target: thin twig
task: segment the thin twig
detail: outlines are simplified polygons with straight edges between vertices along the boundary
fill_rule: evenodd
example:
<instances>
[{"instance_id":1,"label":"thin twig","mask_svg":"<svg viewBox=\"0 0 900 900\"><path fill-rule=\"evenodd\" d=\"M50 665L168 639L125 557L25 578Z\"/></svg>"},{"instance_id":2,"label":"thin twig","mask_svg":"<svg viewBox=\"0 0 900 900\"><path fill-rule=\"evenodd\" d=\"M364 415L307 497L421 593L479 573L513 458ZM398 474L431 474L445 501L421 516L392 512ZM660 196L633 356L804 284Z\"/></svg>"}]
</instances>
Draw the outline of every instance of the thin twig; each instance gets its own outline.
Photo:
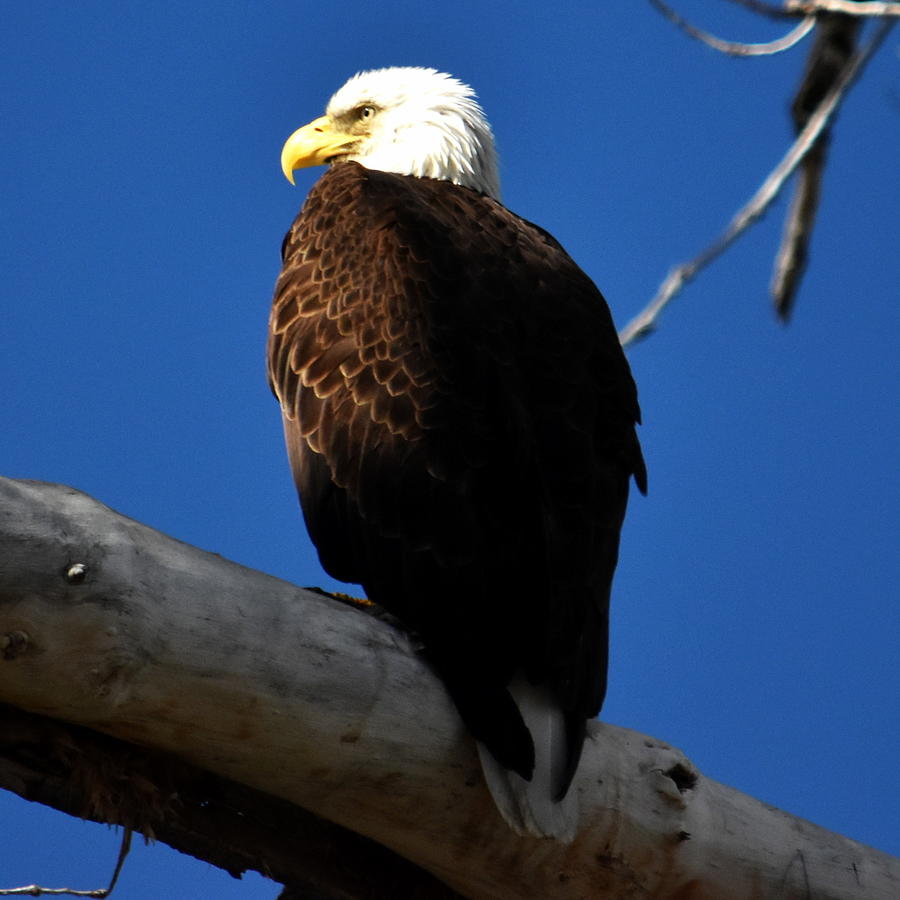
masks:
<instances>
[{"instance_id":1,"label":"thin twig","mask_svg":"<svg viewBox=\"0 0 900 900\"><path fill-rule=\"evenodd\" d=\"M114 871L104 897L108 897L113 892L125 861L130 851L133 833L133 828L126 827L123 832L123 836L117 861Z\"/></svg>"},{"instance_id":2,"label":"thin twig","mask_svg":"<svg viewBox=\"0 0 900 900\"><path fill-rule=\"evenodd\" d=\"M102 899L109 897L114 889L126 858L130 849L133 832L131 828L125 828L116 865L109 884L107 888L83 890L68 888L47 888L34 884L16 888L0 889L0 896L57 896L66 895L70 896Z\"/></svg>"},{"instance_id":3,"label":"thin twig","mask_svg":"<svg viewBox=\"0 0 900 900\"><path fill-rule=\"evenodd\" d=\"M784 184L808 152L833 115L847 91L886 36L893 23L884 20L867 45L856 54L832 89L819 105L789 150L746 205L739 210L721 236L694 259L672 269L649 304L623 328L619 335L622 345L626 346L651 332L661 312L685 285L703 268L719 256L754 222L761 217L777 196Z\"/></svg>"},{"instance_id":4,"label":"thin twig","mask_svg":"<svg viewBox=\"0 0 900 900\"><path fill-rule=\"evenodd\" d=\"M35 897L57 895L63 895L92 898L104 898L108 896L105 889L81 890L66 888L45 888L35 884L16 888L0 889L0 896L30 896Z\"/></svg>"},{"instance_id":5,"label":"thin twig","mask_svg":"<svg viewBox=\"0 0 900 900\"><path fill-rule=\"evenodd\" d=\"M854 0L785 0L785 10L796 15L809 15L817 13L838 13L866 17L900 17L900 2L865 2Z\"/></svg>"},{"instance_id":6,"label":"thin twig","mask_svg":"<svg viewBox=\"0 0 900 900\"><path fill-rule=\"evenodd\" d=\"M691 24L661 0L649 0L652 6L670 21L690 36L725 54L742 57L773 55L791 48L806 36L815 25L815 16L810 15L783 37L773 41L764 43L750 43L725 41Z\"/></svg>"},{"instance_id":7,"label":"thin twig","mask_svg":"<svg viewBox=\"0 0 900 900\"><path fill-rule=\"evenodd\" d=\"M780 20L796 18L798 14L794 12L788 12L782 7L760 0L730 0L730 2L735 3L761 15Z\"/></svg>"},{"instance_id":8,"label":"thin twig","mask_svg":"<svg viewBox=\"0 0 900 900\"><path fill-rule=\"evenodd\" d=\"M731 0L729 1L764 16L775 19L791 19L820 13L837 12L863 17L891 17L900 16L900 2L870 2L870 0L785 0L783 7L763 0Z\"/></svg>"}]
</instances>

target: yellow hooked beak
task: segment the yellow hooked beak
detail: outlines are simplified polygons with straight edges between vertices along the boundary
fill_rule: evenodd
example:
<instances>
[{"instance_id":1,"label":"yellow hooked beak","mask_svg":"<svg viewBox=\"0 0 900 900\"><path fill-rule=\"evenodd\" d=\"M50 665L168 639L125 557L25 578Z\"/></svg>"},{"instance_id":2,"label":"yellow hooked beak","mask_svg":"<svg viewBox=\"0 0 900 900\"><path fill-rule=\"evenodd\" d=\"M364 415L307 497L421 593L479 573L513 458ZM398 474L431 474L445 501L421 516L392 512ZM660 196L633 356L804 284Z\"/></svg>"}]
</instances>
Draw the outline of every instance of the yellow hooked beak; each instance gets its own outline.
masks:
<instances>
[{"instance_id":1,"label":"yellow hooked beak","mask_svg":"<svg viewBox=\"0 0 900 900\"><path fill-rule=\"evenodd\" d=\"M357 142L361 137L336 130L333 121L327 116L322 116L294 132L287 140L282 149L281 156L281 168L286 178L294 185L293 170L324 164L337 155L349 145Z\"/></svg>"}]
</instances>

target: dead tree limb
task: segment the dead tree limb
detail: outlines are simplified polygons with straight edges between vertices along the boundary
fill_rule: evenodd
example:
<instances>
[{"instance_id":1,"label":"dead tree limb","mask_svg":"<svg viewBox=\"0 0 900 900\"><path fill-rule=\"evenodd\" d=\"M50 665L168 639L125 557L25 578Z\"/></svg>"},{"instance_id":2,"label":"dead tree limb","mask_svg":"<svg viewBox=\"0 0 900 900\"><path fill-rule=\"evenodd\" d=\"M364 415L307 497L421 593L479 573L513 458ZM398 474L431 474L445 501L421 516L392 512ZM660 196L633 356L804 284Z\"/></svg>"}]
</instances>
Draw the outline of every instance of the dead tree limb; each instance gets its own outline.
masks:
<instances>
[{"instance_id":1,"label":"dead tree limb","mask_svg":"<svg viewBox=\"0 0 900 900\"><path fill-rule=\"evenodd\" d=\"M0 705L0 788L74 816L128 828L220 868L237 878L250 869L299 891L306 900L395 900L398 896L415 900L452 900L459 897L432 876L373 841L321 819L292 804L184 762L173 755L114 739L90 729Z\"/></svg>"},{"instance_id":2,"label":"dead tree limb","mask_svg":"<svg viewBox=\"0 0 900 900\"><path fill-rule=\"evenodd\" d=\"M878 26L866 45L856 52L840 71L830 88L808 120L787 152L744 206L740 208L722 234L694 258L672 268L649 303L619 331L621 345L626 346L649 335L654 329L663 310L699 272L726 251L737 238L762 217L828 126L846 94L886 36L893 23L886 19Z\"/></svg>"},{"instance_id":3,"label":"dead tree limb","mask_svg":"<svg viewBox=\"0 0 900 900\"><path fill-rule=\"evenodd\" d=\"M837 13L872 18L900 17L900 3L895 0L883 0L883 2L867 2L867 0L785 0L785 10L792 14L802 16L819 13Z\"/></svg>"},{"instance_id":4,"label":"dead tree limb","mask_svg":"<svg viewBox=\"0 0 900 900\"><path fill-rule=\"evenodd\" d=\"M673 9L661 0L649 0L650 4L666 18L691 37L722 53L736 57L770 56L789 50L802 40L816 26L816 16L809 15L786 35L773 41L762 43L752 43L723 40L708 32L693 25Z\"/></svg>"},{"instance_id":5,"label":"dead tree limb","mask_svg":"<svg viewBox=\"0 0 900 900\"><path fill-rule=\"evenodd\" d=\"M784 225L781 243L776 257L770 289L776 314L783 322L788 319L792 311L797 290L807 264L810 243L818 208L831 130L831 126L823 129L798 168L793 194ZM804 75L792 105L791 111L796 133L801 133L818 107L835 85L854 54L861 20L857 17L838 14L824 14L817 17L816 37L811 47Z\"/></svg>"},{"instance_id":6,"label":"dead tree limb","mask_svg":"<svg viewBox=\"0 0 900 900\"><path fill-rule=\"evenodd\" d=\"M219 808L230 805L233 791L254 791L298 813L305 825L282 830L278 840L304 839L303 826L354 832L423 868L467 898L634 896L712 898L892 898L900 894L900 861L760 803L702 776L678 749L624 729L593 722L574 787L580 806L580 831L572 844L518 837L501 821L483 784L474 748L439 682L417 652L414 641L390 622L180 543L120 515L72 488L0 479L0 701L22 711L97 732L127 745L108 744L111 777L80 779L94 807L132 810L134 826L163 835L172 793L152 788L123 805L121 772L148 770L117 758L128 744L210 781L197 790Z\"/></svg>"}]
</instances>

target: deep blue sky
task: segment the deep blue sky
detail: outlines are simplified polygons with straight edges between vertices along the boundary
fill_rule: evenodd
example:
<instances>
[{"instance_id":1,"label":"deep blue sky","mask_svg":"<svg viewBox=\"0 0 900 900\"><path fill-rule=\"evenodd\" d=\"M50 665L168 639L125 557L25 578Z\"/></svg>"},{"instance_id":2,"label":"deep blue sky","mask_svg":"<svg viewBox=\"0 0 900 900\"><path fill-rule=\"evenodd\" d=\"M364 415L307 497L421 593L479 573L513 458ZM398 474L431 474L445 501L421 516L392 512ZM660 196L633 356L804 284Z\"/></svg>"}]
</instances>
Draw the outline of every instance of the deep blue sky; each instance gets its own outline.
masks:
<instances>
[{"instance_id":1,"label":"deep blue sky","mask_svg":"<svg viewBox=\"0 0 900 900\"><path fill-rule=\"evenodd\" d=\"M305 535L285 462L278 411L263 376L265 328L281 240L317 172L302 173L292 189L279 173L279 148L290 131L319 114L330 94L357 69L395 64L435 66L474 85L498 135L505 203L555 234L604 291L620 325L647 303L669 266L695 254L718 233L781 155L790 137L786 107L806 51L764 60L730 60L683 37L643 3L458 2L454 4L250 2L160 4L82 1L7 5L0 37L2 327L0 331L0 474L67 483L166 533L301 584L327 584ZM895 33L847 100L833 141L811 264L791 327L774 323L766 293L784 202L670 306L657 334L630 352L644 411L650 495L632 502L615 591L610 695L603 717L680 746L706 774L831 829L892 852L900 852L900 793L895 775L898 726L898 434L897 389L900 67ZM0 803L0 888L32 882L93 887L104 884L118 844L114 833L3 795ZM258 878L241 882L159 846L135 849L117 893L122 898L274 898L278 888ZM679 0L678 8L725 37L767 41L785 29L722 2Z\"/></svg>"}]
</instances>

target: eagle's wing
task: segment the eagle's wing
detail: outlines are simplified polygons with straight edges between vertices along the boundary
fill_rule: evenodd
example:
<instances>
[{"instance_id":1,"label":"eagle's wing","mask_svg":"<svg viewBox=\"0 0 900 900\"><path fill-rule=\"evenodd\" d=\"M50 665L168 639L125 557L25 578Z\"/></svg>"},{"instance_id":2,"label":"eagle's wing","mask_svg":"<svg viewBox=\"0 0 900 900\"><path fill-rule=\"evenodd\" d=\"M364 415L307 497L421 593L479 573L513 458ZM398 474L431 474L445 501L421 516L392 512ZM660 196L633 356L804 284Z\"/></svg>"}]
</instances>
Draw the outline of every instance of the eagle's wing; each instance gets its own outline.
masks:
<instances>
[{"instance_id":1,"label":"eagle's wing","mask_svg":"<svg viewBox=\"0 0 900 900\"><path fill-rule=\"evenodd\" d=\"M268 374L283 411L289 456L308 527L325 569L339 579L362 583L370 596L419 631L469 727L505 766L528 776L533 762L531 743L505 688L515 671L549 685L577 731L600 710L605 688L608 598L631 475L644 489L644 468L634 428L639 415L635 388L604 301L595 287L553 238L489 198L445 182L386 174L345 162L332 168L314 188L286 240L270 325Z\"/></svg>"}]
</instances>

